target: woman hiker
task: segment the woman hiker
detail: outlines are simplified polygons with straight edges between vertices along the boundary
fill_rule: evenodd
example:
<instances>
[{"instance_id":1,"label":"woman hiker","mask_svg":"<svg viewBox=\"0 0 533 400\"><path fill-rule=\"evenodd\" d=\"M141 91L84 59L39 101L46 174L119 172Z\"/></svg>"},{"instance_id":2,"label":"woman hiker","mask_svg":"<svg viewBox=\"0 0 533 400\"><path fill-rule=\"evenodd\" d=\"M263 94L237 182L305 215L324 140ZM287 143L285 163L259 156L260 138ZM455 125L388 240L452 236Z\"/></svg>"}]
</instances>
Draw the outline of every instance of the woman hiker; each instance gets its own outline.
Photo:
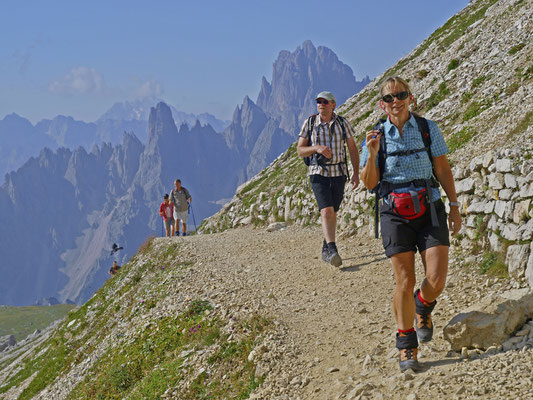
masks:
<instances>
[{"instance_id":1,"label":"woman hiker","mask_svg":"<svg viewBox=\"0 0 533 400\"><path fill-rule=\"evenodd\" d=\"M419 369L417 357L418 343L430 341L433 333L433 324L431 314L445 285L448 268L449 234L455 235L461 229L461 218L451 169L446 157L448 150L442 134L435 122L416 116L410 112L410 105L414 103L414 97L407 82L399 77L389 77L381 87L379 104L388 116L381 129L367 132L361 158L361 180L368 189L375 189L379 182L379 194L383 200L380 209L382 240L386 254L391 260L395 281L393 308L398 330L396 337L396 346L399 350L399 363L401 371ZM414 291L416 281L414 265L417 249L420 253L425 271L425 278L418 289ZM447 219L445 207L441 199L438 183L443 187L449 201L450 211Z\"/></svg>"}]
</instances>

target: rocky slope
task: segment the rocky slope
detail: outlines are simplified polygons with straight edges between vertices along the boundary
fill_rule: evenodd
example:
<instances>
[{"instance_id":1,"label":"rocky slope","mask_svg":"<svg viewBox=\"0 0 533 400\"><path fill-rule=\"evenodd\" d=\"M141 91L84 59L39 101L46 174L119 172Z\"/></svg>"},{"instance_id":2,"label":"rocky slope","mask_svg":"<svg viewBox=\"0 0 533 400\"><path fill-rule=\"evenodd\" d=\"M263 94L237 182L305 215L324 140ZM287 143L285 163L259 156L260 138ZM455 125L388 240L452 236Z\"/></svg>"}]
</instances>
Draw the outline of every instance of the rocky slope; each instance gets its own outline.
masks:
<instances>
[{"instance_id":1,"label":"rocky slope","mask_svg":"<svg viewBox=\"0 0 533 400\"><path fill-rule=\"evenodd\" d=\"M435 311L436 334L433 341L421 347L422 373L399 373L394 345L394 327L390 294L394 285L389 264L378 240L354 237L338 241L344 264L340 270L322 262L317 255L322 235L318 227L295 227L271 231L249 228L231 229L223 233L169 239L159 238L146 243L135 257L82 307L72 312L53 330L0 354L0 399L152 398L209 399L249 398L254 399L432 399L436 396L461 399L508 398L525 399L532 396L533 326L531 322L512 328L516 334L510 341L485 348L466 348L454 353L443 335L443 327L462 310L482 302L487 294L503 294L517 285L500 278L488 278L472 268L467 268L452 257L447 288Z\"/></svg>"},{"instance_id":2,"label":"rocky slope","mask_svg":"<svg viewBox=\"0 0 533 400\"><path fill-rule=\"evenodd\" d=\"M355 131L362 137L364 133L383 113L378 104L378 88L387 76L398 75L408 80L418 103L417 111L428 118L438 122L453 152L450 158L455 163L460 163L499 147L509 148L531 142L532 92L533 66L530 59L533 53L531 10L531 0L474 0L396 64L375 79L359 93L350 99L338 111L352 121Z\"/></svg>"}]
</instances>

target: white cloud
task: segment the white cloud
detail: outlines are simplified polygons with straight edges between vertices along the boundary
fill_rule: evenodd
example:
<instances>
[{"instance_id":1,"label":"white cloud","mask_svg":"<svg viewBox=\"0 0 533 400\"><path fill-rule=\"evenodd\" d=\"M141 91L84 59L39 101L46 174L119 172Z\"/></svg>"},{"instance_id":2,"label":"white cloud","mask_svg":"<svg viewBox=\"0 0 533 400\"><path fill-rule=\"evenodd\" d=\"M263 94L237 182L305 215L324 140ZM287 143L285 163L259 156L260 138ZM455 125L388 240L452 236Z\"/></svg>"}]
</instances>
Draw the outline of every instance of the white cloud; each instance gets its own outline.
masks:
<instances>
[{"instance_id":1,"label":"white cloud","mask_svg":"<svg viewBox=\"0 0 533 400\"><path fill-rule=\"evenodd\" d=\"M136 89L135 94L136 96L141 98L148 97L157 97L161 95L164 91L161 83L157 80L151 79L141 84L141 86Z\"/></svg>"},{"instance_id":2,"label":"white cloud","mask_svg":"<svg viewBox=\"0 0 533 400\"><path fill-rule=\"evenodd\" d=\"M81 66L73 69L63 77L51 83L48 88L50 92L60 94L95 94L104 92L105 88L105 85L103 77L99 72L92 68Z\"/></svg>"}]
</instances>

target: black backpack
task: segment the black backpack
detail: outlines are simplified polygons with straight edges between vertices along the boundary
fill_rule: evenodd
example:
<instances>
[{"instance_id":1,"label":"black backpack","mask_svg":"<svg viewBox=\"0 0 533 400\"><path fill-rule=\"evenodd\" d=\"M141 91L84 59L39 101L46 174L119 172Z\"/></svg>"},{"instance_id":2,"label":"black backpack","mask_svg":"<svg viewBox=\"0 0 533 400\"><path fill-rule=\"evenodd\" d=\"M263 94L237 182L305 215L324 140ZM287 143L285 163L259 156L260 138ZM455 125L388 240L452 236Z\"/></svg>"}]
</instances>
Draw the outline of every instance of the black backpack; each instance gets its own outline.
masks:
<instances>
[{"instance_id":1,"label":"black backpack","mask_svg":"<svg viewBox=\"0 0 533 400\"><path fill-rule=\"evenodd\" d=\"M422 137L424 147L419 149L398 151L387 153L384 131L384 126L385 119L380 119L372 129L377 130L383 133L380 139L380 145L378 153L378 164L380 175L378 183L371 191L375 193L375 237L379 238L379 199L386 196L395 189L408 187L413 183L417 186L428 186L428 194L429 192L429 186L434 187L438 187L438 182L435 177L434 171L430 184L425 180L417 180L409 182L393 184L382 180L387 156L405 156L421 152L426 151L433 167L433 160L431 152L431 138L428 123L426 119L417 115L413 114L417 123L418 129ZM433 224L438 224L436 217L436 212L433 203L431 203L431 213ZM361 145L365 145L366 138Z\"/></svg>"},{"instance_id":2,"label":"black backpack","mask_svg":"<svg viewBox=\"0 0 533 400\"><path fill-rule=\"evenodd\" d=\"M303 160L306 166L309 166L313 164L317 164L322 166L329 165L335 165L333 164L325 164L325 158L322 158L322 162L317 156L322 156L320 155L314 154L307 157L303 157ZM314 114L309 117L307 123L307 132L308 146L312 146L312 134L316 119L318 114ZM346 130L345 125L346 121L344 117L337 115L335 122L338 120L342 131L342 139L345 145L346 143ZM347 167L346 149L344 145L344 155L346 166Z\"/></svg>"}]
</instances>

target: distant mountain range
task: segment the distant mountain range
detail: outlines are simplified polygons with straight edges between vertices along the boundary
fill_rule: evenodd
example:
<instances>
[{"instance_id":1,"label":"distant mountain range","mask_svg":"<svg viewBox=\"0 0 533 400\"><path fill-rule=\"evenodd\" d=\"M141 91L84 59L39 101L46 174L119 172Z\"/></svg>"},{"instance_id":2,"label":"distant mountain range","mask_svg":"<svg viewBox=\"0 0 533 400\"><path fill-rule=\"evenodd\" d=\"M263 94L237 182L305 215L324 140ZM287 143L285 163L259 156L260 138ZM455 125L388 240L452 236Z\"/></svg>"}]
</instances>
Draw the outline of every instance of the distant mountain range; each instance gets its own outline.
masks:
<instances>
[{"instance_id":1,"label":"distant mountain range","mask_svg":"<svg viewBox=\"0 0 533 400\"><path fill-rule=\"evenodd\" d=\"M24 126L28 135L34 135L46 148L15 171L8 173L5 182L0 188L0 219L3 223L0 232L0 304L19 305L31 304L44 297L54 297L61 301L84 302L108 278L107 271L114 258L110 254L111 243L117 242L125 249L115 256L119 264L127 261L149 235L161 235L161 221L157 211L163 194L169 192L175 179L179 177L192 195L193 201L189 227L218 211L225 200L232 197L238 185L259 172L296 140L301 119L317 110L313 97L321 90L335 90L339 104L365 83L356 81L350 68L339 61L332 51L323 47L316 48L308 41L291 53L283 50L274 64L272 84L263 85L256 105L247 95L235 111L231 123L221 132L217 132L210 123L203 124L198 115L193 124L167 104L160 102L146 111L150 101L116 104L97 121L90 124L63 117L41 122L34 127L27 121L15 115L7 116L2 123ZM121 141L116 144L118 132L102 128L123 126L125 120L132 129L121 129ZM146 124L145 142L136 135L142 123ZM286 108L274 108L274 98L282 98ZM104 134L113 139L94 144L95 136L102 138ZM294 70L293 83L283 71ZM280 86L293 85L288 93ZM49 141L62 146L55 149Z\"/></svg>"},{"instance_id":2,"label":"distant mountain range","mask_svg":"<svg viewBox=\"0 0 533 400\"><path fill-rule=\"evenodd\" d=\"M26 119L14 113L6 116L0 123L0 176L18 168L32 156L37 156L42 148L47 147L54 150L60 147L65 147L73 150L82 145L88 152L95 145L107 142L115 145L121 143L123 132L134 132L141 142L145 143L147 138L147 125L150 109L163 100L152 97L131 101L116 103L95 122L76 121L71 117L59 115L50 120L45 118L34 125ZM174 119L178 125L185 123L190 127L194 126L198 120L202 125L210 125L216 132L221 132L229 125L230 121L223 121L207 113L196 115L180 111L170 105Z\"/></svg>"}]
</instances>

